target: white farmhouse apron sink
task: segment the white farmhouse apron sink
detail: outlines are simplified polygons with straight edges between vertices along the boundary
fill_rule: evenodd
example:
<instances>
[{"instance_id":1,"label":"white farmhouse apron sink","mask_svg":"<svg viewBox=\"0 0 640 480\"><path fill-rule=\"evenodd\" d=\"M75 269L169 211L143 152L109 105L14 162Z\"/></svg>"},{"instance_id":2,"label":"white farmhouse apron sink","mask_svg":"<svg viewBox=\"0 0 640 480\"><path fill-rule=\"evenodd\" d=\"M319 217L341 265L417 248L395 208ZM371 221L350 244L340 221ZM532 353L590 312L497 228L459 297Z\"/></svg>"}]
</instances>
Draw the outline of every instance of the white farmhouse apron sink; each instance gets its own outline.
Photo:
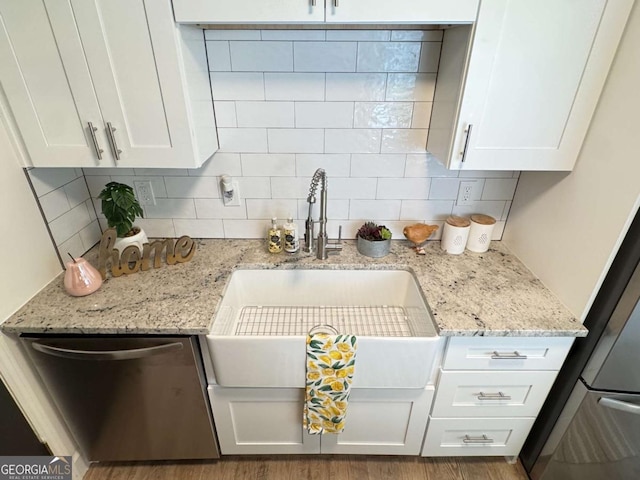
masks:
<instances>
[{"instance_id":1,"label":"white farmhouse apron sink","mask_svg":"<svg viewBox=\"0 0 640 480\"><path fill-rule=\"evenodd\" d=\"M206 339L210 351L217 385L232 387L282 387L303 388L305 381L305 356L307 332L316 325L332 325L339 333L356 334L358 341L353 388L424 388L430 381L435 360L442 350L442 341L438 335L429 309L413 274L404 270L314 270L308 269L268 270L236 270L231 276L223 298L216 311L211 329Z\"/></svg>"}]
</instances>

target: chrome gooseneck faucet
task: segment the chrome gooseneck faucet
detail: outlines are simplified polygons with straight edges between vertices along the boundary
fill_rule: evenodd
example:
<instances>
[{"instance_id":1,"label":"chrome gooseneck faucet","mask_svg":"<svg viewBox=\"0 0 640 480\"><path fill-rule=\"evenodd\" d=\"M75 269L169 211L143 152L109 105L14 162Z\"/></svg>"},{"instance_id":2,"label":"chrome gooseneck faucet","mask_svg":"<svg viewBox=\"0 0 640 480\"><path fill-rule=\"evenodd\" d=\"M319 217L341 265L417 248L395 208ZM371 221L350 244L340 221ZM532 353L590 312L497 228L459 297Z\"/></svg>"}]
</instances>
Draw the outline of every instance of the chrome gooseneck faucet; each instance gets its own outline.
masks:
<instances>
[{"instance_id":1,"label":"chrome gooseneck faucet","mask_svg":"<svg viewBox=\"0 0 640 480\"><path fill-rule=\"evenodd\" d=\"M326 231L327 215L327 177L324 169L318 168L314 174L311 183L307 200L309 206L308 217L305 223L305 230L303 251L308 252L312 252L314 247L313 243L314 230L313 209L313 205L316 201L316 192L319 184L321 183L320 204L319 229L316 247L316 255L318 259L327 259L329 253L333 251L338 252L342 250L341 237L342 226L339 229L339 237L337 243L329 243Z\"/></svg>"}]
</instances>

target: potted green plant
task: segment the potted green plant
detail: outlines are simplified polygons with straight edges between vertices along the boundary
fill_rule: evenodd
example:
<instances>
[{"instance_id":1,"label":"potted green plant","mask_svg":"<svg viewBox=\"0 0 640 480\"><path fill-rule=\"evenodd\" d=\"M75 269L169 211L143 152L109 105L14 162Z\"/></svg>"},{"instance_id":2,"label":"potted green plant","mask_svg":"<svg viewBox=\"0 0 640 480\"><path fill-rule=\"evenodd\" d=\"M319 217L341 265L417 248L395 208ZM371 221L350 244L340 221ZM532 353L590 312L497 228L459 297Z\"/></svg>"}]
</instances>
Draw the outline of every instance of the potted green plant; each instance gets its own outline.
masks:
<instances>
[{"instance_id":1,"label":"potted green plant","mask_svg":"<svg viewBox=\"0 0 640 480\"><path fill-rule=\"evenodd\" d=\"M133 224L137 217L143 217L143 211L138 201L135 196L133 189L128 185L116 182L111 182L106 185L97 198L102 199L102 212L106 218L109 228L115 228L117 233L117 239L114 246L121 253L128 245L136 245L142 251L143 244L148 242L148 238L142 228Z\"/></svg>"},{"instance_id":2,"label":"potted green plant","mask_svg":"<svg viewBox=\"0 0 640 480\"><path fill-rule=\"evenodd\" d=\"M366 256L377 258L385 256L389 253L392 234L390 230L386 226L377 224L369 221L363 224L358 231L356 235L357 245L358 252Z\"/></svg>"}]
</instances>

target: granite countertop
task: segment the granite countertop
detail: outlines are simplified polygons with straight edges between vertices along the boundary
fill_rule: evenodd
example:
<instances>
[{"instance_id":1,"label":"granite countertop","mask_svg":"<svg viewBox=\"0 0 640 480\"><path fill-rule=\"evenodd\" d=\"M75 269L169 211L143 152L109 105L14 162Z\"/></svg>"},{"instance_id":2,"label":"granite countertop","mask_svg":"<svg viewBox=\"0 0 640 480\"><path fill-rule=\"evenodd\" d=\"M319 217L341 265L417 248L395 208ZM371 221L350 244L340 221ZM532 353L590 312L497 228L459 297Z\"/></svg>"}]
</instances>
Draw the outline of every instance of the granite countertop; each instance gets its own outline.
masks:
<instances>
[{"instance_id":1,"label":"granite countertop","mask_svg":"<svg viewBox=\"0 0 640 480\"><path fill-rule=\"evenodd\" d=\"M427 242L425 256L417 256L406 241L393 241L390 255L379 259L364 257L357 252L354 241L344 241L344 251L325 260L318 260L310 254L268 254L264 240L249 240L210 239L196 241L198 249L191 262L158 268L128 276L107 279L98 291L86 297L71 297L64 291L62 273L0 327L6 332L84 334L200 334L208 331L213 315L231 273L237 268L320 268L409 269L414 272L432 311L441 336L586 336L587 331L556 297L500 242L492 242L490 250L481 254L466 252L461 255L448 255L441 250L439 242ZM95 248L85 257L97 265Z\"/></svg>"}]
</instances>

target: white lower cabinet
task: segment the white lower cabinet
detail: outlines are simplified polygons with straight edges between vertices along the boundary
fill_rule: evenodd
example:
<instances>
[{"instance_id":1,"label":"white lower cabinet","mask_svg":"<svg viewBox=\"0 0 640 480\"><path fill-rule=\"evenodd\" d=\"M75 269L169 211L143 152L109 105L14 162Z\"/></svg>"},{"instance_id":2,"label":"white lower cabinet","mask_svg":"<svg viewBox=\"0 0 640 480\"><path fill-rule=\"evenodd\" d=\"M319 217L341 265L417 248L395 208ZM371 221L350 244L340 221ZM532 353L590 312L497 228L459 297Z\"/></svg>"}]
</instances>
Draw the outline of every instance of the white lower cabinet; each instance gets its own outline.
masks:
<instances>
[{"instance_id":1,"label":"white lower cabinet","mask_svg":"<svg viewBox=\"0 0 640 480\"><path fill-rule=\"evenodd\" d=\"M514 456L518 454L536 418L530 418L432 418L429 423L422 456Z\"/></svg>"},{"instance_id":2,"label":"white lower cabinet","mask_svg":"<svg viewBox=\"0 0 640 480\"><path fill-rule=\"evenodd\" d=\"M302 425L304 390L293 388L227 388L213 385L208 387L221 449L222 455L245 454L306 454L310 453L353 454L414 455L419 454L434 393L434 386L423 389L352 389L348 410L345 431L338 435L308 435Z\"/></svg>"},{"instance_id":3,"label":"white lower cabinet","mask_svg":"<svg viewBox=\"0 0 640 480\"><path fill-rule=\"evenodd\" d=\"M569 337L451 337L448 341L421 456L517 456L543 404L574 339Z\"/></svg>"}]
</instances>

